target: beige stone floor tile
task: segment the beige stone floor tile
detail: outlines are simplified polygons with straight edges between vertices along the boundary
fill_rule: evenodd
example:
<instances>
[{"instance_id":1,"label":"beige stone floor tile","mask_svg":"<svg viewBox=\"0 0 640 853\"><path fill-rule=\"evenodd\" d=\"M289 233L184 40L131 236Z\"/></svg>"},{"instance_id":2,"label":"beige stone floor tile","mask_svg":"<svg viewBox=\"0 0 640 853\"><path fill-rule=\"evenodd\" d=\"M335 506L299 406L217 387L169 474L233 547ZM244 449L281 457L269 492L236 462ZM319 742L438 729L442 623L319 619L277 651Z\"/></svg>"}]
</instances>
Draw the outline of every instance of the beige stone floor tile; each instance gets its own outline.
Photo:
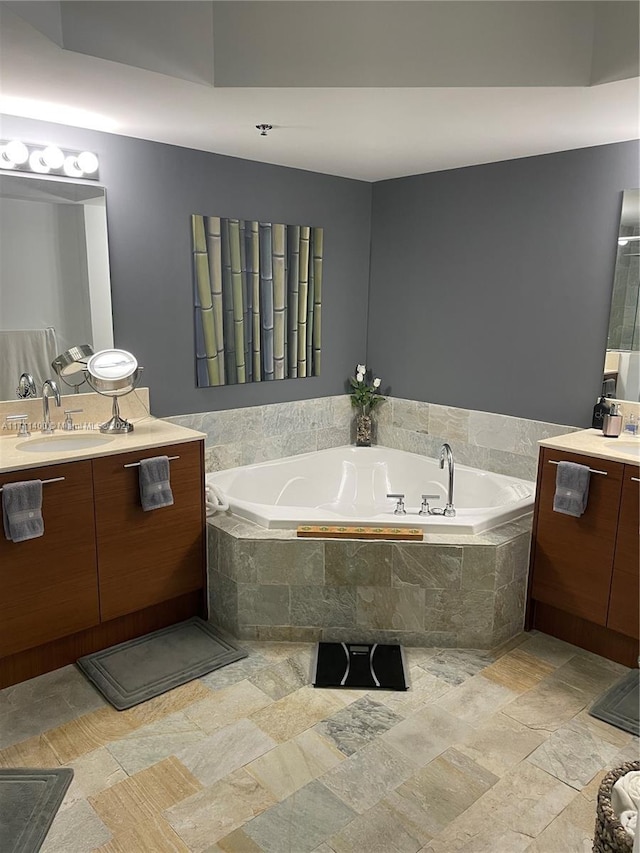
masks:
<instances>
[{"instance_id":1,"label":"beige stone floor tile","mask_svg":"<svg viewBox=\"0 0 640 853\"><path fill-rule=\"evenodd\" d=\"M577 723L590 731L595 736L610 744L622 749L633 742L633 735L606 722L593 717L589 714L587 708L575 716L573 722Z\"/></svg>"},{"instance_id":2,"label":"beige stone floor tile","mask_svg":"<svg viewBox=\"0 0 640 853\"><path fill-rule=\"evenodd\" d=\"M601 783L610 768L606 768L599 771L587 785L582 789L581 794L584 798L593 803L596 803Z\"/></svg>"},{"instance_id":3,"label":"beige stone floor tile","mask_svg":"<svg viewBox=\"0 0 640 853\"><path fill-rule=\"evenodd\" d=\"M502 685L491 681L478 674L446 693L435 702L436 706L472 726L477 728L487 719L514 700L518 694L514 691Z\"/></svg>"},{"instance_id":4,"label":"beige stone floor tile","mask_svg":"<svg viewBox=\"0 0 640 853\"><path fill-rule=\"evenodd\" d=\"M546 634L535 632L531 632L520 645L521 650L551 664L556 667L560 666L570 660L573 656L581 651L578 647Z\"/></svg>"},{"instance_id":5,"label":"beige stone floor tile","mask_svg":"<svg viewBox=\"0 0 640 853\"><path fill-rule=\"evenodd\" d=\"M96 813L87 800L79 800L66 810L58 812L45 839L40 853L89 853L110 840L111 832Z\"/></svg>"},{"instance_id":6,"label":"beige stone floor tile","mask_svg":"<svg viewBox=\"0 0 640 853\"><path fill-rule=\"evenodd\" d=\"M327 691L308 687L304 687L299 690L250 715L250 719L254 721L264 732L279 742L285 742L341 709L344 705Z\"/></svg>"},{"instance_id":7,"label":"beige stone floor tile","mask_svg":"<svg viewBox=\"0 0 640 853\"><path fill-rule=\"evenodd\" d=\"M498 777L455 749L448 749L396 788L394 804L404 800L407 812L411 807L414 821L418 818L418 809L422 811L420 826L421 831L432 836L438 835L457 817L464 812L498 781Z\"/></svg>"},{"instance_id":8,"label":"beige stone floor tile","mask_svg":"<svg viewBox=\"0 0 640 853\"><path fill-rule=\"evenodd\" d=\"M43 737L57 756L60 763L65 764L112 741L123 737L138 727L136 723L111 707L105 707L80 717L44 733Z\"/></svg>"},{"instance_id":9,"label":"beige stone floor tile","mask_svg":"<svg viewBox=\"0 0 640 853\"><path fill-rule=\"evenodd\" d=\"M185 715L202 729L209 734L231 723L236 722L272 703L272 699L256 686L248 681L242 681L236 684L214 692L208 691L209 696L201 701L192 704L184 710Z\"/></svg>"},{"instance_id":10,"label":"beige stone floor tile","mask_svg":"<svg viewBox=\"0 0 640 853\"><path fill-rule=\"evenodd\" d=\"M583 692L568 684L551 683L546 678L533 688L520 696L501 709L503 713L534 730L553 732L571 719L583 709L589 701L588 697Z\"/></svg>"},{"instance_id":11,"label":"beige stone floor tile","mask_svg":"<svg viewBox=\"0 0 640 853\"><path fill-rule=\"evenodd\" d=\"M386 744L382 745L380 739L362 748L353 755L320 777L319 781L357 813L364 813L387 796L389 792L408 779L415 770L415 766L402 755Z\"/></svg>"},{"instance_id":12,"label":"beige stone floor tile","mask_svg":"<svg viewBox=\"0 0 640 853\"><path fill-rule=\"evenodd\" d=\"M163 818L157 818L155 823L139 824L122 833L97 849L94 853L190 853L190 849L167 823Z\"/></svg>"},{"instance_id":13,"label":"beige stone floor tile","mask_svg":"<svg viewBox=\"0 0 640 853\"><path fill-rule=\"evenodd\" d=\"M306 730L290 741L280 745L245 766L245 769L279 800L283 800L291 794L344 760L346 756L319 733L314 730Z\"/></svg>"},{"instance_id":14,"label":"beige stone floor tile","mask_svg":"<svg viewBox=\"0 0 640 853\"><path fill-rule=\"evenodd\" d=\"M234 831L220 840L219 840L214 851L209 847L205 853L236 853L262 853L262 849L241 828Z\"/></svg>"},{"instance_id":15,"label":"beige stone floor tile","mask_svg":"<svg viewBox=\"0 0 640 853\"><path fill-rule=\"evenodd\" d=\"M424 766L449 747L465 742L477 731L466 722L451 714L434 703L419 711L387 731L379 738L380 742L391 747L409 760L416 767Z\"/></svg>"},{"instance_id":16,"label":"beige stone floor tile","mask_svg":"<svg viewBox=\"0 0 640 853\"><path fill-rule=\"evenodd\" d=\"M476 762L500 777L509 771L538 747L548 736L547 732L535 731L500 712L486 720L464 743L457 746L458 750L472 758Z\"/></svg>"},{"instance_id":17,"label":"beige stone floor tile","mask_svg":"<svg viewBox=\"0 0 640 853\"><path fill-rule=\"evenodd\" d=\"M166 759L132 776L129 781L135 783L137 788L157 811L163 811L202 790L202 785L175 756L171 756Z\"/></svg>"},{"instance_id":18,"label":"beige stone floor tile","mask_svg":"<svg viewBox=\"0 0 640 853\"><path fill-rule=\"evenodd\" d=\"M137 726L146 726L174 713L188 708L195 703L211 698L212 692L198 680L194 680L120 713L124 714Z\"/></svg>"},{"instance_id":19,"label":"beige stone floor tile","mask_svg":"<svg viewBox=\"0 0 640 853\"><path fill-rule=\"evenodd\" d=\"M548 683L568 685L580 690L588 697L589 703L629 672L627 668L613 661L580 650L576 655L556 669L547 679Z\"/></svg>"},{"instance_id":20,"label":"beige stone floor tile","mask_svg":"<svg viewBox=\"0 0 640 853\"><path fill-rule=\"evenodd\" d=\"M186 717L185 712L179 711L175 713L133 730L120 739L109 743L107 747L109 751L128 774L136 773L206 739L207 735L198 725Z\"/></svg>"},{"instance_id":21,"label":"beige stone floor tile","mask_svg":"<svg viewBox=\"0 0 640 853\"><path fill-rule=\"evenodd\" d=\"M263 641L242 641L242 645L248 650L253 650L268 660L277 661L281 661L289 657L300 656L301 660L306 654L310 664L312 654L315 647L315 643L291 642Z\"/></svg>"},{"instance_id":22,"label":"beige stone floor tile","mask_svg":"<svg viewBox=\"0 0 640 853\"><path fill-rule=\"evenodd\" d=\"M559 851L563 853L591 853L595 826L596 813L595 804L578 794L565 809L547 827L532 843L527 849L527 853L555 853Z\"/></svg>"},{"instance_id":23,"label":"beige stone floor tile","mask_svg":"<svg viewBox=\"0 0 640 853\"><path fill-rule=\"evenodd\" d=\"M177 756L193 774L197 778L206 786L210 786L224 777L267 752L276 746L276 742L249 719L244 719L218 730L204 740L179 751Z\"/></svg>"},{"instance_id":24,"label":"beige stone floor tile","mask_svg":"<svg viewBox=\"0 0 640 853\"><path fill-rule=\"evenodd\" d=\"M498 826L491 822L490 816L485 816L473 826L461 824L446 830L438 837L424 847L419 853L523 853L530 848L531 838L525 835L504 827ZM561 849L547 852L550 853L562 853Z\"/></svg>"},{"instance_id":25,"label":"beige stone floor tile","mask_svg":"<svg viewBox=\"0 0 640 853\"><path fill-rule=\"evenodd\" d=\"M94 795L107 788L127 778L127 774L115 760L104 746L77 759L67 765L75 772L73 778L60 807L61 812L79 801Z\"/></svg>"},{"instance_id":26,"label":"beige stone floor tile","mask_svg":"<svg viewBox=\"0 0 640 853\"><path fill-rule=\"evenodd\" d=\"M359 816L338 833L329 839L329 849L337 853L386 853L417 853L422 844L403 823L395 810L387 803L383 801L370 810Z\"/></svg>"},{"instance_id":27,"label":"beige stone floor tile","mask_svg":"<svg viewBox=\"0 0 640 853\"><path fill-rule=\"evenodd\" d=\"M406 691L377 691L370 694L372 698L384 704L393 711L404 717L410 716L443 696L452 689L452 685L426 672L420 668L416 666L414 678L412 676L410 689Z\"/></svg>"},{"instance_id":28,"label":"beige stone floor tile","mask_svg":"<svg viewBox=\"0 0 640 853\"><path fill-rule=\"evenodd\" d=\"M238 828L276 803L274 796L267 791L250 775L242 768L222 780L167 810L165 815L170 824L193 853L201 853Z\"/></svg>"},{"instance_id":29,"label":"beige stone floor tile","mask_svg":"<svg viewBox=\"0 0 640 853\"><path fill-rule=\"evenodd\" d=\"M41 735L37 735L14 745L0 750L0 768L19 768L23 767L38 768L56 768L60 763L56 754L45 738Z\"/></svg>"},{"instance_id":30,"label":"beige stone floor tile","mask_svg":"<svg viewBox=\"0 0 640 853\"><path fill-rule=\"evenodd\" d=\"M551 664L525 652L521 648L517 648L504 655L497 661L480 672L481 676L518 693L522 693L532 688L548 675L554 671L555 667Z\"/></svg>"}]
</instances>

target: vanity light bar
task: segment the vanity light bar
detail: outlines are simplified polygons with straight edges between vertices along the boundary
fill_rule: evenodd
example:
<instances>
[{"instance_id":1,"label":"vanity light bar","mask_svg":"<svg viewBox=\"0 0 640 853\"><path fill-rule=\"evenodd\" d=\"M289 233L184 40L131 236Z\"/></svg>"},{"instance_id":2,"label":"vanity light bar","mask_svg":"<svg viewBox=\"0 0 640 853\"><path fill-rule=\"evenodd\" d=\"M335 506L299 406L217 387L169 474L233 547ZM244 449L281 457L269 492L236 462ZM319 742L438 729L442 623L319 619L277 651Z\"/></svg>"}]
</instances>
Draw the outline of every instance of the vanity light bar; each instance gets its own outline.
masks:
<instances>
[{"instance_id":1,"label":"vanity light bar","mask_svg":"<svg viewBox=\"0 0 640 853\"><path fill-rule=\"evenodd\" d=\"M93 152L62 149L54 145L44 146L27 143L15 139L0 141L0 169L76 178L99 179L98 170L99 164L97 156Z\"/></svg>"}]
</instances>

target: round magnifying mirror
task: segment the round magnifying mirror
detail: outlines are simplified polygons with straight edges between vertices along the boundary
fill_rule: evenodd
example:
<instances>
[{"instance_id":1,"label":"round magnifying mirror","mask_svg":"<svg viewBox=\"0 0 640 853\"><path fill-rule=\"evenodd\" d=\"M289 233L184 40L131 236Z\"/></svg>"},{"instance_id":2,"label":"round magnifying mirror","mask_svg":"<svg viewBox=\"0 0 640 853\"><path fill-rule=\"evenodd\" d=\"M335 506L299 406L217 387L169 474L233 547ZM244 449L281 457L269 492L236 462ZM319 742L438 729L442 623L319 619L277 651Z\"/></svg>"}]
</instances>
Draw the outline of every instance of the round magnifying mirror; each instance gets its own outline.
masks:
<instances>
[{"instance_id":1,"label":"round magnifying mirror","mask_svg":"<svg viewBox=\"0 0 640 853\"><path fill-rule=\"evenodd\" d=\"M91 387L99 393L113 398L112 413L112 418L104 424L100 425L100 431L107 433L124 433L133 431L133 425L121 417L118 406L118 397L128 394L134 389L139 378L142 368L138 366L137 360L130 352L119 349L109 349L98 352L89 359L86 371L87 380Z\"/></svg>"},{"instance_id":2,"label":"round magnifying mirror","mask_svg":"<svg viewBox=\"0 0 640 853\"><path fill-rule=\"evenodd\" d=\"M88 344L85 344L71 347L66 351L55 358L51 363L53 369L66 385L73 387L77 394L80 385L86 381L86 375L85 373L88 359L94 354L93 348Z\"/></svg>"}]
</instances>

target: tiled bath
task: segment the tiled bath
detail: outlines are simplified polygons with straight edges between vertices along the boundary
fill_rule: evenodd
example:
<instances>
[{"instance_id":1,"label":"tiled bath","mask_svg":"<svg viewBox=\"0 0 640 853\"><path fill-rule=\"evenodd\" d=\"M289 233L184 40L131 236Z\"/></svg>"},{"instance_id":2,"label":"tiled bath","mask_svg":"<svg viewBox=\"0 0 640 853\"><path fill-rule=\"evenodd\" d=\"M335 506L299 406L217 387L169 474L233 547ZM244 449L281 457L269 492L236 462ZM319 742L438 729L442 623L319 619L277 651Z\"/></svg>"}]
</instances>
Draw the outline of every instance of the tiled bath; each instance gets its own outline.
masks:
<instances>
[{"instance_id":1,"label":"tiled bath","mask_svg":"<svg viewBox=\"0 0 640 853\"><path fill-rule=\"evenodd\" d=\"M210 619L237 637L256 640L398 642L408 646L491 649L522 630L531 525L531 515L475 536L428 536L428 543L296 539L295 531L267 530L233 516L219 515L208 521Z\"/></svg>"}]
</instances>

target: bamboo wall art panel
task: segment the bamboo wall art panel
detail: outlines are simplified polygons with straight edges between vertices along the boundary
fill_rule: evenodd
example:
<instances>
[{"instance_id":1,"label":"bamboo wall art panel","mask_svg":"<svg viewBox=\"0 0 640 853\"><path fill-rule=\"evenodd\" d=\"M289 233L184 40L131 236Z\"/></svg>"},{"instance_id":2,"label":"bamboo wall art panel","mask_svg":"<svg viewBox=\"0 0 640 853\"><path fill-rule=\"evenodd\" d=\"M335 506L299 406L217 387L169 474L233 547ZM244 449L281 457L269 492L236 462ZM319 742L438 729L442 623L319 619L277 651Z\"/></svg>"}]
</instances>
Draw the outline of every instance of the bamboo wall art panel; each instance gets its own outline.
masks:
<instances>
[{"instance_id":1,"label":"bamboo wall art panel","mask_svg":"<svg viewBox=\"0 0 640 853\"><path fill-rule=\"evenodd\" d=\"M202 387L315 376L320 375L323 247L323 227L278 224L213 216L192 215L192 239L197 387Z\"/></svg>"}]
</instances>

